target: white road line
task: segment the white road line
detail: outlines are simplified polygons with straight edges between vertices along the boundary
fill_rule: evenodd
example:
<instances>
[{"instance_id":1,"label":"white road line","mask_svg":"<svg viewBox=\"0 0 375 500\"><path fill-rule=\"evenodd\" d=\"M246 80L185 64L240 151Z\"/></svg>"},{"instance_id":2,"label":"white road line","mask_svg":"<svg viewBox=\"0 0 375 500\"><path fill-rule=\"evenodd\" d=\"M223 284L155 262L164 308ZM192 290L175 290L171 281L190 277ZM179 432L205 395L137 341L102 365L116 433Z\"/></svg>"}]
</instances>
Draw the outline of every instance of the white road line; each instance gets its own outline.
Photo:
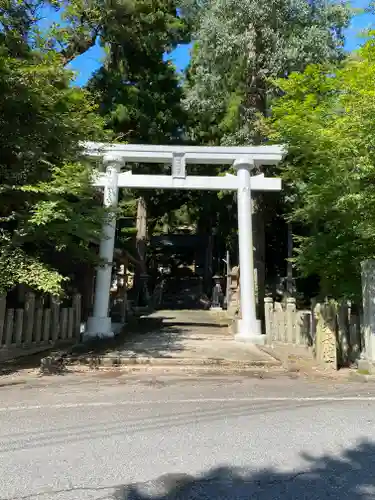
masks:
<instances>
[{"instance_id":1,"label":"white road line","mask_svg":"<svg viewBox=\"0 0 375 500\"><path fill-rule=\"evenodd\" d=\"M245 403L300 402L375 402L375 396L318 396L316 397L253 397L231 398L207 398L185 399L149 400L132 401L96 402L72 403L68 403L44 405L34 405L16 406L0 407L0 412L40 410L47 409L70 409L79 408L102 407L131 406L147 406L165 404L186 404L193 403L197 404L218 403L235 403L233 402Z\"/></svg>"}]
</instances>

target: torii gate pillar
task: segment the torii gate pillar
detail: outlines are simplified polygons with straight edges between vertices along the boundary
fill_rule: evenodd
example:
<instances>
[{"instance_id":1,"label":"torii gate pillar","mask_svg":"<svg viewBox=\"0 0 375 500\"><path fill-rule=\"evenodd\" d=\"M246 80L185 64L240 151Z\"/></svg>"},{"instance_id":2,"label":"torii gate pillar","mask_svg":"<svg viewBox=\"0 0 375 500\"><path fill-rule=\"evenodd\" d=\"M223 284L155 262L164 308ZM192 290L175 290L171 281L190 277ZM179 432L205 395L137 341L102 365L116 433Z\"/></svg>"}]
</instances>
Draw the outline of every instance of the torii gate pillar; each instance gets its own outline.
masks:
<instances>
[{"instance_id":1,"label":"torii gate pillar","mask_svg":"<svg viewBox=\"0 0 375 500\"><path fill-rule=\"evenodd\" d=\"M260 344L264 343L264 337L261 333L261 322L256 318L255 299L254 270L253 245L252 212L251 179L251 172L254 168L254 162L246 158L240 158L233 163L237 171L238 183L237 197L238 215L239 260L240 268L240 305L241 317L238 321L236 340Z\"/></svg>"},{"instance_id":2,"label":"torii gate pillar","mask_svg":"<svg viewBox=\"0 0 375 500\"><path fill-rule=\"evenodd\" d=\"M116 218L114 214L110 214L105 222L103 226L103 234L100 242L99 253L102 264L98 267L96 275L95 286L93 313L88 319L87 324L87 328L84 337L88 338L97 337L113 337L115 334L112 329L111 317L109 315L109 305L111 284L116 231ZM103 206L111 209L115 209L118 201L118 176L121 168L125 163L123 158L115 154L106 154L103 158L103 163L106 169L106 174L107 182L104 187Z\"/></svg>"}]
</instances>

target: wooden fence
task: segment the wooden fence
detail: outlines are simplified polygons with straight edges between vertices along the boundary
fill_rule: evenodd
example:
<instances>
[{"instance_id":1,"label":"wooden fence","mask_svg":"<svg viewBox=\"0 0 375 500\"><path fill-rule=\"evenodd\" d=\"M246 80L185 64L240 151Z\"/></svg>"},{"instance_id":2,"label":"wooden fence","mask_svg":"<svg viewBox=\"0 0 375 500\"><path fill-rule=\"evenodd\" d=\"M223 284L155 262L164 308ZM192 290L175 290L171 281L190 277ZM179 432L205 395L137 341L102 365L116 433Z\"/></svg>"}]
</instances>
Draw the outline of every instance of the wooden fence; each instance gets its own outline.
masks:
<instances>
[{"instance_id":1,"label":"wooden fence","mask_svg":"<svg viewBox=\"0 0 375 500\"><path fill-rule=\"evenodd\" d=\"M265 298L265 305L266 345L286 344L311 348L311 352L320 361L338 366L346 366L356 361L359 357L364 346L362 337L359 313L348 303L338 304L332 301L321 304L313 301L309 310L297 310L295 298L288 298L284 307L280 302L275 302L270 298Z\"/></svg>"},{"instance_id":2,"label":"wooden fence","mask_svg":"<svg viewBox=\"0 0 375 500\"><path fill-rule=\"evenodd\" d=\"M78 340L80 336L81 320L81 298L79 294L74 295L67 307L62 307L59 301L50 298L47 304L41 299L36 297L34 293L27 293L22 307L14 308L7 307L7 297L0 297L0 356L8 352L22 351L26 354L30 351L34 351L70 341Z\"/></svg>"}]
</instances>

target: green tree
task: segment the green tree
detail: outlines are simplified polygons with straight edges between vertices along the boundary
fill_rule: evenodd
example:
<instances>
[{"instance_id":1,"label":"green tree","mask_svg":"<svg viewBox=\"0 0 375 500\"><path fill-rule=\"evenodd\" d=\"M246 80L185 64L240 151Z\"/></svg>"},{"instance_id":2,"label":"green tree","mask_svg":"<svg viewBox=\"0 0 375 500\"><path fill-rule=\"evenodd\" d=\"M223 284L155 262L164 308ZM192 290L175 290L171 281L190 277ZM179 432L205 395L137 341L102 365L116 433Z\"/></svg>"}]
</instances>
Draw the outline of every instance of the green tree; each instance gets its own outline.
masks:
<instances>
[{"instance_id":1,"label":"green tree","mask_svg":"<svg viewBox=\"0 0 375 500\"><path fill-rule=\"evenodd\" d=\"M284 143L289 151L283 170L284 177L291 189L293 200L291 220L308 229L306 234L295 239L298 244L295 260L298 269L306 275L318 274L323 292L338 297L358 297L360 292L360 260L375 257L375 209L374 184L375 180L374 131L375 101L375 41L373 37L358 52L339 66L311 65L302 73L293 73L288 79L275 81L283 96L272 105L272 116L267 122L268 131L272 140Z\"/></svg>"},{"instance_id":2,"label":"green tree","mask_svg":"<svg viewBox=\"0 0 375 500\"><path fill-rule=\"evenodd\" d=\"M288 0L219 0L196 3L202 5L195 14L196 20L195 48L193 54L186 91L186 105L206 126L210 136L213 131L217 141L226 144L251 144L261 141L255 126L258 112L266 115L273 92L270 78L284 77L293 71L300 71L309 64L336 60L343 57L343 29L349 24L350 12L345 4L324 0L299 0L292 2ZM198 131L194 136L199 139L199 124Z\"/></svg>"},{"instance_id":3,"label":"green tree","mask_svg":"<svg viewBox=\"0 0 375 500\"><path fill-rule=\"evenodd\" d=\"M184 40L186 35L186 27L184 21L178 16L177 3L173 0L139 0L131 3L132 9L122 16L115 17L108 29L111 33L103 32L102 42L106 49L106 55L103 67L98 70L90 81L88 87L97 94L101 113L107 125L116 135L117 140L133 143L145 143L150 144L171 143L180 141L185 116L181 106L182 90L174 66L163 58L178 43Z\"/></svg>"},{"instance_id":4,"label":"green tree","mask_svg":"<svg viewBox=\"0 0 375 500\"><path fill-rule=\"evenodd\" d=\"M60 293L66 276L61 270L62 258L68 256L72 267L75 261L95 258L95 253L90 246L100 235L103 212L95 191L91 186L91 169L80 159L81 151L78 141L102 137L102 122L98 116L92 99L88 92L71 86L72 74L63 68L60 56L53 51L44 54L28 41L34 36L32 29L33 23L28 24L28 15L20 7L19 16L24 15L25 23L19 21L21 26L30 26L23 31L15 26L9 35L6 29L0 42L0 125L1 129L0 148L0 294L21 282L44 292ZM0 22L9 21L4 10ZM12 6L22 6L21 2Z\"/></svg>"},{"instance_id":5,"label":"green tree","mask_svg":"<svg viewBox=\"0 0 375 500\"><path fill-rule=\"evenodd\" d=\"M173 65L164 56L179 43L186 39L187 24L179 15L177 9L178 3L174 0L139 0L132 4L132 9L127 11L126 16L116 16L102 34L102 42L106 49L106 57L102 68L98 70L89 83L88 88L98 96L99 108L108 128L112 129L117 141L124 141L130 143L163 144L175 144L181 142L186 118L182 105L182 89L179 78ZM149 236L165 215L184 204L187 197L178 193L160 191L139 191L132 193L138 200L138 222L147 217ZM145 258L146 244L145 224L138 224L136 243L138 257L142 262ZM151 173L166 173L171 167L157 164L132 165L134 172Z\"/></svg>"},{"instance_id":6,"label":"green tree","mask_svg":"<svg viewBox=\"0 0 375 500\"><path fill-rule=\"evenodd\" d=\"M348 24L350 12L345 4L324 0L261 0L233 0L201 1L187 0L186 13L192 12L192 21L196 28L194 49L185 87L186 94L185 105L190 114L189 130L191 139L197 143L231 145L258 144L267 140L261 133L257 125L259 117L268 115L271 99L278 94L270 78L285 77L293 71L301 71L309 64L343 59L343 30ZM273 197L259 193L254 199L255 210L254 225L255 262L257 270L259 307L262 312L266 270L266 232L276 231L272 226L275 212L280 209ZM220 214L219 218L223 221L229 208L231 215L229 220L236 221L236 205L234 195L225 195L219 205ZM228 238L235 249L235 222L227 227Z\"/></svg>"},{"instance_id":7,"label":"green tree","mask_svg":"<svg viewBox=\"0 0 375 500\"><path fill-rule=\"evenodd\" d=\"M44 4L48 4L60 13L60 22L54 23L48 41L61 55L65 64L86 51L98 42L109 51L111 60L116 64L125 63L130 56L145 54L145 50L158 50L162 46L164 50L169 51L189 32L187 23L180 17L176 16L176 0L45 0ZM33 3L42 0L29 0ZM142 59L138 64L142 67Z\"/></svg>"}]
</instances>

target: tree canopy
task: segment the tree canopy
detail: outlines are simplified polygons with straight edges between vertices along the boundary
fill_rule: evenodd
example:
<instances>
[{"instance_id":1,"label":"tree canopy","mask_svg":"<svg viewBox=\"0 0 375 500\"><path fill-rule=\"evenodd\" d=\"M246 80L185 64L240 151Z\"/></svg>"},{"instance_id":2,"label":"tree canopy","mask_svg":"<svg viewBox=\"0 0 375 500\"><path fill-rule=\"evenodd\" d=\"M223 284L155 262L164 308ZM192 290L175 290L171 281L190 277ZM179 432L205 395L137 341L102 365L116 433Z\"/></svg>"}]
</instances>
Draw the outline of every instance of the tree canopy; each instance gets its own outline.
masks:
<instances>
[{"instance_id":1,"label":"tree canopy","mask_svg":"<svg viewBox=\"0 0 375 500\"><path fill-rule=\"evenodd\" d=\"M286 0L228 0L202 1L187 0L184 8L195 30L194 36L195 43L185 85L184 103L189 113L188 133L190 139L198 144L234 145L257 144L268 141L258 125L259 117L269 115L271 100L279 94L271 79L278 77L285 78L294 71L303 71L308 64L341 61L344 57L344 29L349 23L351 12L347 5L333 1L319 0L314 1L300 0L293 2ZM254 221L254 240L260 305L263 301L267 241L276 241L272 234L281 230L286 246L286 235L279 226L282 221L283 205L274 197L257 193L254 202L256 214ZM221 231L230 242L234 255L236 250L237 234L236 216L237 212L235 196L221 194L221 203L215 203L218 213L216 219L232 221ZM285 251L280 252L280 247L284 242L277 242L268 259L274 268L274 272L286 274ZM203 207L208 199L205 194L196 200ZM263 168L263 172L273 174L272 170ZM223 171L219 166L217 172Z\"/></svg>"},{"instance_id":2,"label":"tree canopy","mask_svg":"<svg viewBox=\"0 0 375 500\"><path fill-rule=\"evenodd\" d=\"M92 97L87 91L70 86L73 74L62 67L60 55L52 51L45 53L28 41L33 37L33 24L23 2L9 2L10 15L2 12L3 34L0 46L0 124L1 128L0 149L0 291L6 290L18 283L24 283L44 292L59 293L62 289L64 278L59 269L59 255L68 253L71 260L93 258L94 254L89 251L90 243L99 237L103 212L99 202L95 202L96 193L91 186L91 169L81 161L79 141L103 137L102 121L96 111ZM16 19L11 21L10 14Z\"/></svg>"},{"instance_id":3,"label":"tree canopy","mask_svg":"<svg viewBox=\"0 0 375 500\"><path fill-rule=\"evenodd\" d=\"M297 238L297 254L295 260L298 269L306 275L317 274L320 278L323 292L338 297L359 297L359 277L361 260L375 257L375 201L374 196L375 168L374 144L375 88L375 42L373 37L356 53L339 65L311 65L302 73L292 73L288 79L280 79L274 82L283 95L274 101L272 108L272 116L267 123L269 135L273 141L284 143L289 153L282 171L291 191L290 219L306 228Z\"/></svg>"},{"instance_id":4,"label":"tree canopy","mask_svg":"<svg viewBox=\"0 0 375 500\"><path fill-rule=\"evenodd\" d=\"M180 78L171 62L164 57L176 44L185 41L187 34L187 23L178 13L178 3L174 0L142 0L135 3L125 19L116 14L106 32L102 36L102 42L106 48L106 54L103 65L92 77L88 85L89 90L95 93L101 114L107 127L113 131L117 141L131 143L162 144L174 144L183 142L186 122L186 113L182 105L183 91ZM143 196L147 201L149 217L148 218L150 231L171 210L178 209L185 203L187 196L179 192L157 190L144 192L139 191L133 192L133 196ZM153 164L133 165L133 171L140 170L144 173L167 173L171 166Z\"/></svg>"},{"instance_id":5,"label":"tree canopy","mask_svg":"<svg viewBox=\"0 0 375 500\"><path fill-rule=\"evenodd\" d=\"M338 60L343 57L343 29L349 24L350 12L345 4L324 0L305 1L273 0L217 0L194 3L193 16L196 25L195 44L186 87L186 105L199 120L194 137L198 140L215 140L225 144L253 144L261 140L254 125L258 113L266 114L269 106L269 100L274 94L269 78L285 77L293 71L302 71L307 64Z\"/></svg>"},{"instance_id":6,"label":"tree canopy","mask_svg":"<svg viewBox=\"0 0 375 500\"><path fill-rule=\"evenodd\" d=\"M1 235L0 278L2 291L22 282L45 292L60 293L68 270L62 266L62 255L69 256L70 261L92 261L96 254L94 244L98 242L104 213L100 205L100 195L90 185L92 170L80 157L79 141L107 137L113 129L116 141L162 143L180 140L183 117L181 102L182 91L174 69L163 56L186 36L186 23L178 15L175 2L170 0L115 1L85 0L54 1L32 0L25 2L18 0L8 0L0 6L1 44L0 75L2 136L0 140L1 170ZM100 43L107 53L103 66L94 76L85 90L72 85L73 75L65 66L75 57L85 52L96 43ZM162 204L170 202L170 196L153 196L155 208L160 207L160 215L164 215L166 209ZM121 216L126 218L134 209L134 202L124 200ZM53 8L57 13L56 22L43 24L43 18ZM174 205L178 207L183 203L174 196Z\"/></svg>"}]
</instances>

